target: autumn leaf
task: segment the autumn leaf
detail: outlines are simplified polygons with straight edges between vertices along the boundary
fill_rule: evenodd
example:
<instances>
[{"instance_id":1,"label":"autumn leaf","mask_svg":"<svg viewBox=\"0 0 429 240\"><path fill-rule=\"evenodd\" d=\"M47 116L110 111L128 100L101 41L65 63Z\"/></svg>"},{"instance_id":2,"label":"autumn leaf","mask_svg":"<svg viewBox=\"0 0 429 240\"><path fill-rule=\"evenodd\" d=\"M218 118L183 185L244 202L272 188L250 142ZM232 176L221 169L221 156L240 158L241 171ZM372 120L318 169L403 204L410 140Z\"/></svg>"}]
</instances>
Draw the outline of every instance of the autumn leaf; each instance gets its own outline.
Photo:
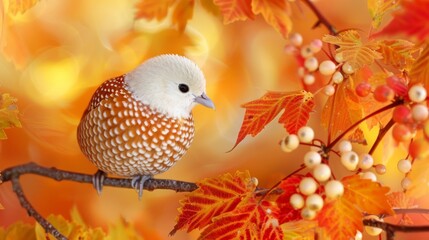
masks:
<instances>
[{"instance_id":1,"label":"autumn leaf","mask_svg":"<svg viewBox=\"0 0 429 240\"><path fill-rule=\"evenodd\" d=\"M376 29L377 28L379 27L382 21L384 16L391 11L398 7L398 5L399 1L395 0L369 0L367 1L368 9L369 9L372 20L372 27Z\"/></svg>"},{"instance_id":2,"label":"autumn leaf","mask_svg":"<svg viewBox=\"0 0 429 240\"><path fill-rule=\"evenodd\" d=\"M266 22L272 26L275 30L282 34L282 35L286 39L292 27L292 22L289 16L290 12L290 7L288 1L280 0L252 0L252 10L255 15L262 14Z\"/></svg>"},{"instance_id":3,"label":"autumn leaf","mask_svg":"<svg viewBox=\"0 0 429 240\"><path fill-rule=\"evenodd\" d=\"M396 39L391 40L383 40L378 42L379 49L377 50L383 57L382 61L387 65L393 66L395 68L399 70L409 70L411 66L415 60L414 56L418 49L414 47L414 43L404 40Z\"/></svg>"},{"instance_id":4,"label":"autumn leaf","mask_svg":"<svg viewBox=\"0 0 429 240\"><path fill-rule=\"evenodd\" d=\"M17 222L12 224L5 229L2 227L0 227L0 239L11 240L15 240L36 239L34 228L32 225L20 222Z\"/></svg>"},{"instance_id":5,"label":"autumn leaf","mask_svg":"<svg viewBox=\"0 0 429 240\"><path fill-rule=\"evenodd\" d=\"M215 178L210 178L197 182L198 188L187 196L181 203L182 206L179 210L180 213L176 224L170 234L173 235L177 230L186 228L188 232L197 228L202 228L210 224L213 218L221 214L234 210L239 203L252 195L256 187L254 182L248 172L237 172L233 175L228 173Z\"/></svg>"},{"instance_id":6,"label":"autumn leaf","mask_svg":"<svg viewBox=\"0 0 429 240\"><path fill-rule=\"evenodd\" d=\"M214 0L214 4L216 4L220 9L224 18L224 24L228 24L236 21L241 20L253 19L254 17L251 6L251 1L253 0Z\"/></svg>"},{"instance_id":7,"label":"autumn leaf","mask_svg":"<svg viewBox=\"0 0 429 240\"><path fill-rule=\"evenodd\" d=\"M23 14L38 3L41 0L11 0L9 1L8 2L9 6L8 9L8 13L11 15Z\"/></svg>"},{"instance_id":8,"label":"autumn leaf","mask_svg":"<svg viewBox=\"0 0 429 240\"><path fill-rule=\"evenodd\" d=\"M429 157L428 157L420 159L416 159L413 163L412 167L412 171L409 173L407 177L411 180L411 185L410 187L407 191L407 193L416 198L426 197L429 193L428 182L429 184Z\"/></svg>"},{"instance_id":9,"label":"autumn leaf","mask_svg":"<svg viewBox=\"0 0 429 240\"><path fill-rule=\"evenodd\" d=\"M301 220L297 221L293 221L287 222L281 225L284 235L284 239L293 240L291 239L299 240L297 239L304 240L311 240L315 239L314 237L316 234L318 226L318 222L316 221Z\"/></svg>"},{"instance_id":10,"label":"autumn leaf","mask_svg":"<svg viewBox=\"0 0 429 240\"><path fill-rule=\"evenodd\" d=\"M421 40L427 39L429 32L429 24L427 24L429 20L429 1L425 0L401 0L400 3L400 10L393 13L393 18L391 22L379 32L373 36L386 35L405 34L409 36L414 36Z\"/></svg>"},{"instance_id":11,"label":"autumn leaf","mask_svg":"<svg viewBox=\"0 0 429 240\"><path fill-rule=\"evenodd\" d=\"M173 25L177 26L180 32L183 32L186 27L188 21L192 18L193 14L194 6L194 0L179 0L173 12L172 21Z\"/></svg>"},{"instance_id":12,"label":"autumn leaf","mask_svg":"<svg viewBox=\"0 0 429 240\"><path fill-rule=\"evenodd\" d=\"M394 208L399 208L403 209L416 208L417 204L415 203L415 199L407 195L410 195L401 191L397 191L399 192L392 192L387 195L387 198L390 205ZM414 223L413 219L408 215L406 214L396 214L396 215L392 217L393 222L395 222L399 224L410 225Z\"/></svg>"},{"instance_id":13,"label":"autumn leaf","mask_svg":"<svg viewBox=\"0 0 429 240\"><path fill-rule=\"evenodd\" d=\"M428 91L429 91L429 44L427 44L420 55L416 60L412 66L411 70L409 74L410 80L410 85L418 84L419 83L423 84Z\"/></svg>"},{"instance_id":14,"label":"autumn leaf","mask_svg":"<svg viewBox=\"0 0 429 240\"><path fill-rule=\"evenodd\" d=\"M136 5L137 10L136 17L137 18L144 18L150 20L154 19L158 20L158 21L163 19L167 16L168 12L168 10L172 5L175 1L173 0L140 0Z\"/></svg>"},{"instance_id":15,"label":"autumn leaf","mask_svg":"<svg viewBox=\"0 0 429 240\"><path fill-rule=\"evenodd\" d=\"M299 210L295 210L290 203L290 196L298 191L297 190L297 189L302 178L301 176L291 176L280 183L279 187L283 192L276 200L277 206L278 206L280 210L279 217L279 223L282 224L286 222L294 221L300 219L301 215Z\"/></svg>"},{"instance_id":16,"label":"autumn leaf","mask_svg":"<svg viewBox=\"0 0 429 240\"><path fill-rule=\"evenodd\" d=\"M348 80L336 86L336 90L334 95L329 97L322 112L321 122L324 127L329 130L329 134L331 138L335 137L339 134L343 132L354 123L359 120L363 117L363 113L362 106L359 101L359 98L356 94L354 90L350 85L352 81L351 75Z\"/></svg>"},{"instance_id":17,"label":"autumn leaf","mask_svg":"<svg viewBox=\"0 0 429 240\"><path fill-rule=\"evenodd\" d=\"M0 139L7 139L7 137L4 131L5 128L18 127L22 127L21 123L19 120L18 116L19 112L16 105L17 100L16 99L12 97L8 93L4 93L0 95Z\"/></svg>"},{"instance_id":18,"label":"autumn leaf","mask_svg":"<svg viewBox=\"0 0 429 240\"><path fill-rule=\"evenodd\" d=\"M283 239L283 233L275 216L276 211L275 207L266 202L268 205L260 204L256 201L251 201L245 204L240 204L237 208L230 212L222 214L214 219L212 224L209 225L201 234L200 239L235 239L252 240L256 239L273 240Z\"/></svg>"},{"instance_id":19,"label":"autumn leaf","mask_svg":"<svg viewBox=\"0 0 429 240\"><path fill-rule=\"evenodd\" d=\"M348 31L340 32L337 36L331 35L326 35L323 37L323 41L338 46L336 49L336 54L340 54L345 61L352 65L352 66L355 71L361 68L366 65L370 65L377 59L381 59L382 55L376 51L379 48L377 44L373 42L365 43L362 42L360 35L356 30L346 30Z\"/></svg>"},{"instance_id":20,"label":"autumn leaf","mask_svg":"<svg viewBox=\"0 0 429 240\"><path fill-rule=\"evenodd\" d=\"M348 136L348 140L353 143L358 143L363 145L367 145L367 141L366 140L363 132L360 128L356 128L352 134Z\"/></svg>"},{"instance_id":21,"label":"autumn leaf","mask_svg":"<svg viewBox=\"0 0 429 240\"><path fill-rule=\"evenodd\" d=\"M309 114L313 109L314 105L313 94L303 90L302 91L288 92L275 92L269 91L259 99L243 104L242 107L246 109L244 119L235 144L233 148L234 148L248 135L255 136L270 122L278 115L280 111L285 110L279 119L279 123L283 124L287 131L292 134L297 132L300 127L305 126L309 118Z\"/></svg>"}]
</instances>

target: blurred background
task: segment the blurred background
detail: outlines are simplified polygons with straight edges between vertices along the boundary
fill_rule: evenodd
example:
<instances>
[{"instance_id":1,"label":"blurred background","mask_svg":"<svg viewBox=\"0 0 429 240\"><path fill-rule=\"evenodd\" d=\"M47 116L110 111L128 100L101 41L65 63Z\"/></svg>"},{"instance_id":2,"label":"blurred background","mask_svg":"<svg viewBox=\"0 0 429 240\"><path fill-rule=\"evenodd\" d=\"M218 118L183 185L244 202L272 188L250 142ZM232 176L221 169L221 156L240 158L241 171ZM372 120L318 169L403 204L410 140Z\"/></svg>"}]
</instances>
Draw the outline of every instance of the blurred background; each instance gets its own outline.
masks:
<instances>
[{"instance_id":1,"label":"blurred background","mask_svg":"<svg viewBox=\"0 0 429 240\"><path fill-rule=\"evenodd\" d=\"M216 7L209 1L196 1L192 18L183 33L172 25L171 11L166 19L159 21L135 20L137 1L123 0L42 0L23 14L9 14L5 2L2 24L0 67L0 93L7 92L18 99L18 107L22 128L6 129L8 140L0 140L0 169L32 161L45 166L91 174L96 172L96 168L81 153L76 141L76 126L94 91L104 80L126 73L148 58L164 53L175 53L185 55L193 60L202 68L207 80L207 92L216 104L216 111L197 106L194 110L196 133L193 144L185 156L170 170L155 177L191 181L239 170L249 170L251 175L258 178L260 186L269 187L297 168L302 162L302 155L309 149L304 147L291 154L282 152L277 142L285 136L284 128L274 121L255 138L248 137L231 152L227 153L234 145L244 114L241 104L259 98L268 90L291 91L302 89L297 72L298 64L293 56L287 54L282 50L288 42L259 16L252 20L225 25ZM69 218L72 207L76 207L83 219L89 226L106 228L122 220L134 226L144 239L195 239L199 232L179 232L171 238L167 235L174 225L180 200L185 194L160 190L145 193L142 202L138 200L136 192L132 190L105 187L100 197L90 185L71 182L59 182L32 175L24 175L21 180L25 193L36 209L44 216L56 214ZM337 29L357 29L368 32L371 20L365 1L341 0L320 0L315 3ZM305 44L328 33L324 27L311 29L317 19L307 7L298 1L292 5L293 32L303 34ZM20 205L11 188L9 182L0 187L0 203L6 208L0 211L0 226L5 227L17 221L34 222ZM322 129L319 122L321 110L326 99L319 97L309 123L316 131L316 138L326 139L326 131ZM400 177L395 169L380 180L398 190ZM387 163L379 150L377 161ZM368 139L369 143L374 140L369 132ZM319 59L325 58L321 53Z\"/></svg>"}]
</instances>

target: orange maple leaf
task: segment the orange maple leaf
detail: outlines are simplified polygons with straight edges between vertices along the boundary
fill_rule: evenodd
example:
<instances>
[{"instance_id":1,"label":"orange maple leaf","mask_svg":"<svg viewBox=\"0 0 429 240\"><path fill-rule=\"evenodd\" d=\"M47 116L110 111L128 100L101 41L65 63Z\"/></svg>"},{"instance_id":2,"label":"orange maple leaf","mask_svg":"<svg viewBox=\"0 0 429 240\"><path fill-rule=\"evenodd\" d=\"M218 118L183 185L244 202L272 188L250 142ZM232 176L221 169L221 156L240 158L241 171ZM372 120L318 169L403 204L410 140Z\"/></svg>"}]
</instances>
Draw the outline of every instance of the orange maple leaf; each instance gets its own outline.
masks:
<instances>
[{"instance_id":1,"label":"orange maple leaf","mask_svg":"<svg viewBox=\"0 0 429 240\"><path fill-rule=\"evenodd\" d=\"M414 63L409 74L410 78L410 85L419 84L417 83L422 83L429 92L429 44L427 44L420 55Z\"/></svg>"},{"instance_id":2,"label":"orange maple leaf","mask_svg":"<svg viewBox=\"0 0 429 240\"><path fill-rule=\"evenodd\" d=\"M187 228L188 232L197 228L202 228L211 223L213 218L221 214L234 210L241 201L252 196L256 186L248 172L237 172L233 175L228 173L215 178L209 178L196 183L200 187L188 195L181 203L182 206L179 210L180 214L177 223L169 234L172 235L179 229Z\"/></svg>"},{"instance_id":3,"label":"orange maple leaf","mask_svg":"<svg viewBox=\"0 0 429 240\"><path fill-rule=\"evenodd\" d=\"M285 38L287 38L288 34L292 27L292 22L289 16L290 14L290 6L288 1L280 0L252 0L252 10L254 14L262 14L266 22L269 24Z\"/></svg>"},{"instance_id":4,"label":"orange maple leaf","mask_svg":"<svg viewBox=\"0 0 429 240\"><path fill-rule=\"evenodd\" d=\"M168 12L168 10L174 2L174 0L141 0L135 5L137 9L136 18L144 18L150 20L154 19L161 20L167 16Z\"/></svg>"},{"instance_id":5,"label":"orange maple leaf","mask_svg":"<svg viewBox=\"0 0 429 240\"><path fill-rule=\"evenodd\" d=\"M349 134L348 139L350 142L357 143L364 145L367 145L367 141L366 140L363 132L360 128L356 128L354 132L350 135Z\"/></svg>"},{"instance_id":6,"label":"orange maple leaf","mask_svg":"<svg viewBox=\"0 0 429 240\"><path fill-rule=\"evenodd\" d=\"M400 33L416 37L420 40L426 39L429 35L429 24L426 23L429 21L429 1L425 0L401 0L400 3L401 10L393 12L393 18L391 22L379 32L374 35L389 35L400 34Z\"/></svg>"},{"instance_id":7,"label":"orange maple leaf","mask_svg":"<svg viewBox=\"0 0 429 240\"><path fill-rule=\"evenodd\" d=\"M247 20L248 18L253 19L254 15L251 8L251 1L253 0L214 0L214 4L216 4L220 9L224 18L224 24L226 24L234 22L240 20Z\"/></svg>"},{"instance_id":8,"label":"orange maple leaf","mask_svg":"<svg viewBox=\"0 0 429 240\"><path fill-rule=\"evenodd\" d=\"M398 7L399 3L399 1L395 0L368 0L367 2L369 11L372 18L372 26L377 29L380 25L385 15L389 12L393 10Z\"/></svg>"},{"instance_id":9,"label":"orange maple leaf","mask_svg":"<svg viewBox=\"0 0 429 240\"><path fill-rule=\"evenodd\" d=\"M292 194L297 193L297 189L302 178L302 176L300 176L294 175L284 180L280 183L279 188L284 191L282 192L284 193L280 194L276 200L276 202L280 210L279 215L279 223L282 224L284 223L301 219L301 215L299 210L294 209L290 203L290 198Z\"/></svg>"},{"instance_id":10,"label":"orange maple leaf","mask_svg":"<svg viewBox=\"0 0 429 240\"><path fill-rule=\"evenodd\" d=\"M363 108L359 101L359 98L356 94L354 90L350 85L352 80L350 76L348 81L344 81L344 82L336 86L336 90L334 95L329 98L324 107L321 118L322 124L325 128L329 129L330 139L336 136L344 131L354 123L359 120L363 117Z\"/></svg>"},{"instance_id":11,"label":"orange maple leaf","mask_svg":"<svg viewBox=\"0 0 429 240\"><path fill-rule=\"evenodd\" d=\"M178 27L179 31L183 32L186 27L187 23L192 17L193 16L194 4L195 4L194 0L179 0L174 10L172 18L172 23Z\"/></svg>"},{"instance_id":12,"label":"orange maple leaf","mask_svg":"<svg viewBox=\"0 0 429 240\"><path fill-rule=\"evenodd\" d=\"M233 148L234 148L248 135L256 136L262 129L278 115L280 111L285 110L279 119L279 123L283 124L287 131L292 134L297 132L300 127L305 126L309 118L309 115L314 106L313 94L304 90L300 91L290 92L275 92L269 91L259 99L243 104L242 107L246 109L244 119L235 144Z\"/></svg>"},{"instance_id":13,"label":"orange maple leaf","mask_svg":"<svg viewBox=\"0 0 429 240\"><path fill-rule=\"evenodd\" d=\"M341 181L344 186L344 195L335 200L332 200L325 205L319 214L318 217L319 226L325 229L327 234L333 239L340 240L347 240L354 237L357 230L362 231L363 225L362 221L363 213L373 214L375 215L388 214L393 215L394 213L389 203L386 195L389 190L389 187L384 187L379 184L368 179L362 179L357 175L344 177Z\"/></svg>"},{"instance_id":14,"label":"orange maple leaf","mask_svg":"<svg viewBox=\"0 0 429 240\"><path fill-rule=\"evenodd\" d=\"M256 239L273 240L283 239L283 232L276 217L275 217L277 210L274 205L272 205L268 202L263 202L260 204L254 200L246 203L240 204L237 208L230 212L221 215L213 220L213 223L206 228L201 234L200 239L235 239L252 240Z\"/></svg>"},{"instance_id":15,"label":"orange maple leaf","mask_svg":"<svg viewBox=\"0 0 429 240\"><path fill-rule=\"evenodd\" d=\"M391 40L383 40L378 42L379 47L378 51L382 54L383 58L382 60L385 64L390 65L400 70L409 70L411 66L415 62L414 55L419 49L414 47L414 43L405 40L397 39Z\"/></svg>"}]
</instances>

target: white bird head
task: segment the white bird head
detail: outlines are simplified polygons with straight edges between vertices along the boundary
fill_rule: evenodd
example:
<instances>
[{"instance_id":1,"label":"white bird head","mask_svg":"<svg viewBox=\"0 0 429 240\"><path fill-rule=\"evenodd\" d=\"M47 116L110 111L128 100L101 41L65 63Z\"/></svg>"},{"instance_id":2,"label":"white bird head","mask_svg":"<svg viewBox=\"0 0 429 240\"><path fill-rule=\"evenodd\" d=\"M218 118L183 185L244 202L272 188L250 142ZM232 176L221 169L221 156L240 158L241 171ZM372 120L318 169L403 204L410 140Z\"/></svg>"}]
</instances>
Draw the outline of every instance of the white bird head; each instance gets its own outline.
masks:
<instances>
[{"instance_id":1,"label":"white bird head","mask_svg":"<svg viewBox=\"0 0 429 240\"><path fill-rule=\"evenodd\" d=\"M214 104L206 94L206 82L203 74L199 67L192 61L182 56L166 54L158 56L147 60L131 72L125 75L125 81L129 90L136 99L164 114L170 117L174 117L187 118L191 112L192 108L198 103L210 108L214 108Z\"/></svg>"}]
</instances>

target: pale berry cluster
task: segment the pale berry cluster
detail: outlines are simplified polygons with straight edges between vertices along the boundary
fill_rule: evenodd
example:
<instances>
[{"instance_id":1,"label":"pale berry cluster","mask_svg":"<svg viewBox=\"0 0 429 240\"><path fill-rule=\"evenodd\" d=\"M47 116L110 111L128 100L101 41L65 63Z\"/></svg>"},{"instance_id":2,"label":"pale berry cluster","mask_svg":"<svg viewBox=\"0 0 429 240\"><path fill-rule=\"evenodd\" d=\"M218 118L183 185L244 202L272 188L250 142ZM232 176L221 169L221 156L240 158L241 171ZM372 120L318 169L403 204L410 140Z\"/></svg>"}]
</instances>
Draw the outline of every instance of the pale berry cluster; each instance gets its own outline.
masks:
<instances>
[{"instance_id":1,"label":"pale berry cluster","mask_svg":"<svg viewBox=\"0 0 429 240\"><path fill-rule=\"evenodd\" d=\"M297 134L290 134L285 137L281 142L280 144L281 148L284 152L291 152L296 149L297 149L300 143L300 142L305 143L309 143L313 141L314 137L314 131L311 127L305 126L300 128L297 132Z\"/></svg>"}]
</instances>

